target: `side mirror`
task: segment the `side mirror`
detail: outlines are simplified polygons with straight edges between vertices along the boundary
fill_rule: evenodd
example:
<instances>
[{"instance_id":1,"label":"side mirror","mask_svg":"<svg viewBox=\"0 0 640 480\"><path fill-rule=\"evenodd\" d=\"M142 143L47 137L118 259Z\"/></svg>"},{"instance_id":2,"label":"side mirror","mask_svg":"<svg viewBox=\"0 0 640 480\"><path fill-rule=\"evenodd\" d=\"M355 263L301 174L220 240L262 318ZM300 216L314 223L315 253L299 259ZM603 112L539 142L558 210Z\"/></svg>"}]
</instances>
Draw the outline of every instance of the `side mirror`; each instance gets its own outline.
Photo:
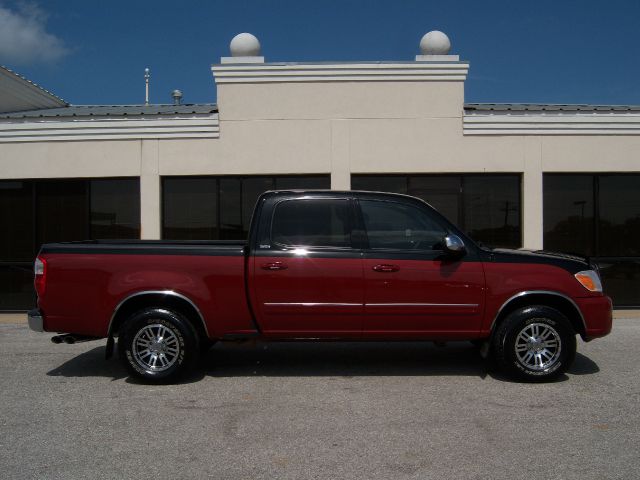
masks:
<instances>
[{"instance_id":1,"label":"side mirror","mask_svg":"<svg viewBox=\"0 0 640 480\"><path fill-rule=\"evenodd\" d=\"M461 238L453 234L449 234L444 237L443 243L444 245L444 251L450 255L458 257L464 255L466 252L466 248Z\"/></svg>"}]
</instances>

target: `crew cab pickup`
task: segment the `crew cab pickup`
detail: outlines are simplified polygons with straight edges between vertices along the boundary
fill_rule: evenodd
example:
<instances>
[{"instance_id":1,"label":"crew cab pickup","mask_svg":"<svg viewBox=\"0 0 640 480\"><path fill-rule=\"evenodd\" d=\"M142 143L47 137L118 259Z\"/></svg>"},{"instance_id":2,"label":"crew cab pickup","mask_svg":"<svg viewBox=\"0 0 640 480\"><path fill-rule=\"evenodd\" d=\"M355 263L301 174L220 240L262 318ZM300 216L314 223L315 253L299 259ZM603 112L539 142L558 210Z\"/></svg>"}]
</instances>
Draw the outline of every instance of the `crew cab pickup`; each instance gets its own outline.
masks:
<instances>
[{"instance_id":1,"label":"crew cab pickup","mask_svg":"<svg viewBox=\"0 0 640 480\"><path fill-rule=\"evenodd\" d=\"M107 338L107 357L111 356L116 338L120 357L132 375L154 382L168 382L183 374L213 342L259 338L263 340L408 341L471 341L481 347L481 353L491 355L505 372L520 379L547 380L562 374L570 367L576 353L576 334L586 341L609 334L612 327L612 300L603 294L598 268L583 257L536 251L493 249L478 245L424 201L408 196L384 193L345 191L273 191L264 193L257 201L247 241L84 241L43 245L35 262L35 283L39 307L28 314L32 330L60 333L51 339L56 343Z\"/></svg>"}]
</instances>

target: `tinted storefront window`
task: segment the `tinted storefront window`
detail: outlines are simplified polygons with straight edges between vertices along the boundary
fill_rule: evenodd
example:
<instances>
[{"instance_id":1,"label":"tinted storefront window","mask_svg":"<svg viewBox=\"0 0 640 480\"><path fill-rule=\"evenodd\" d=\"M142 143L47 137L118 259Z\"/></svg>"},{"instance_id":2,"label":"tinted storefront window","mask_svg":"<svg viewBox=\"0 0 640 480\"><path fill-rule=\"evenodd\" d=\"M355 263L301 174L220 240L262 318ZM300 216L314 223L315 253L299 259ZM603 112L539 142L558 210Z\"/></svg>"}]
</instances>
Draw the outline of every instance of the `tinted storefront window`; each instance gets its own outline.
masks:
<instances>
[{"instance_id":1,"label":"tinted storefront window","mask_svg":"<svg viewBox=\"0 0 640 480\"><path fill-rule=\"evenodd\" d=\"M243 177L235 176L213 177L164 177L162 182L163 208L162 218L163 226L162 234L164 239L222 239L230 240L247 238L252 214L259 195L268 190L277 189L330 189L330 177L326 175L307 176L261 176Z\"/></svg>"},{"instance_id":2,"label":"tinted storefront window","mask_svg":"<svg viewBox=\"0 0 640 480\"><path fill-rule=\"evenodd\" d=\"M140 194L138 177L129 179L108 179L90 180L90 237L106 239L134 239L140 237Z\"/></svg>"},{"instance_id":3,"label":"tinted storefront window","mask_svg":"<svg viewBox=\"0 0 640 480\"><path fill-rule=\"evenodd\" d=\"M414 175L410 176L392 175L352 175L352 188L356 190L369 190L408 194L422 199L429 203L452 222L465 231L474 239L490 246L516 248L522 246L521 227L521 181L519 175L507 174L493 174L481 175L470 174L466 175Z\"/></svg>"},{"instance_id":4,"label":"tinted storefront window","mask_svg":"<svg viewBox=\"0 0 640 480\"><path fill-rule=\"evenodd\" d=\"M139 179L117 179L0 181L0 220L7 228L0 237L0 310L25 310L33 307L35 299L32 270L33 260L42 243L100 238L140 238L140 202Z\"/></svg>"},{"instance_id":5,"label":"tinted storefront window","mask_svg":"<svg viewBox=\"0 0 640 480\"><path fill-rule=\"evenodd\" d=\"M10 310L26 308L32 305L34 300L32 268L33 253L35 248L33 186L32 182L14 181L0 181L0 220L3 230L0 236L0 310Z\"/></svg>"},{"instance_id":6,"label":"tinted storefront window","mask_svg":"<svg viewBox=\"0 0 640 480\"><path fill-rule=\"evenodd\" d=\"M594 255L595 251L594 239L595 212L594 193L594 178L589 175L544 175L544 208L543 212L544 232L544 242L545 248L558 251L578 253L584 255Z\"/></svg>"},{"instance_id":7,"label":"tinted storefront window","mask_svg":"<svg viewBox=\"0 0 640 480\"><path fill-rule=\"evenodd\" d=\"M218 238L218 205L217 184L216 179L186 178L166 178L163 182L163 237L171 239L196 240L214 238Z\"/></svg>"},{"instance_id":8,"label":"tinted storefront window","mask_svg":"<svg viewBox=\"0 0 640 480\"><path fill-rule=\"evenodd\" d=\"M616 306L640 306L640 174L544 174L544 249L581 254L596 258L600 267L605 290L612 298Z\"/></svg>"}]
</instances>

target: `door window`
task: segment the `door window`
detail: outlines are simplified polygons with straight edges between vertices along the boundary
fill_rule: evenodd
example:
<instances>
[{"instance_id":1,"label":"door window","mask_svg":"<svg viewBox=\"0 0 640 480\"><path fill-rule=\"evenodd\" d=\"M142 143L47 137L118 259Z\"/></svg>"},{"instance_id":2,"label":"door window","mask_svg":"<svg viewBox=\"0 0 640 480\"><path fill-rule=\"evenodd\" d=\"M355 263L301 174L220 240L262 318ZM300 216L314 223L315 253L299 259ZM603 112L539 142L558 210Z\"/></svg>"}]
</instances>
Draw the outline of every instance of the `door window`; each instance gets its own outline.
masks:
<instances>
[{"instance_id":1,"label":"door window","mask_svg":"<svg viewBox=\"0 0 640 480\"><path fill-rule=\"evenodd\" d=\"M369 248L374 249L427 250L442 250L442 239L446 234L446 230L442 227L423 210L415 206L386 201L361 200L360 204L369 241Z\"/></svg>"},{"instance_id":2,"label":"door window","mask_svg":"<svg viewBox=\"0 0 640 480\"><path fill-rule=\"evenodd\" d=\"M301 199L299 200L286 200L279 203L275 209L272 226L272 241L277 244L289 246L336 247L351 247L349 213L349 201L345 199Z\"/></svg>"}]
</instances>

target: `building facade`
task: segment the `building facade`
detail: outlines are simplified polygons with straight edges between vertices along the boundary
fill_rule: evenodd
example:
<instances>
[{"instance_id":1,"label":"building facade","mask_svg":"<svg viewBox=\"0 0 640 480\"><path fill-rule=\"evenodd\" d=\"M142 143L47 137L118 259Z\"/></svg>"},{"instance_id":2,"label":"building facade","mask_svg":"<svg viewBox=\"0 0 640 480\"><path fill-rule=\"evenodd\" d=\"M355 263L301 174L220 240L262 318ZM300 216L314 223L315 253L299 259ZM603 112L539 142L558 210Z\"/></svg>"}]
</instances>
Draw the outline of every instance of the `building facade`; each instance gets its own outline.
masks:
<instances>
[{"instance_id":1,"label":"building facade","mask_svg":"<svg viewBox=\"0 0 640 480\"><path fill-rule=\"evenodd\" d=\"M4 68L0 77L0 210L0 310L25 310L33 305L31 265L39 246L44 242L93 238L214 239L244 238L256 198L264 190L296 188L364 189L407 193L425 199L479 241L489 246L557 250L596 257L601 268L605 287L619 307L640 305L640 107L622 106L502 104L465 104L464 87L469 65L446 51L431 51L428 44L413 62L265 63L257 49L239 50L212 67L218 104L176 105L72 106Z\"/></svg>"}]
</instances>

